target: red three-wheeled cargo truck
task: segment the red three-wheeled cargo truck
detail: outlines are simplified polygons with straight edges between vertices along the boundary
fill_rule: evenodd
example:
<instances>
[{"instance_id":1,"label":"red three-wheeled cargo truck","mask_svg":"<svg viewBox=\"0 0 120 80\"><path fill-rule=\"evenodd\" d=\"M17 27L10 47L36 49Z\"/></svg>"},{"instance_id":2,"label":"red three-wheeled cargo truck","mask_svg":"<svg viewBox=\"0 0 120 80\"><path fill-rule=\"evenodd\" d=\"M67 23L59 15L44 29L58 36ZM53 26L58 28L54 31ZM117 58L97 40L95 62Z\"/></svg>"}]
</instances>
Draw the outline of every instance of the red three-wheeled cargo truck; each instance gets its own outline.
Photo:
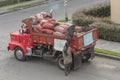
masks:
<instances>
[{"instance_id":1,"label":"red three-wheeled cargo truck","mask_svg":"<svg viewBox=\"0 0 120 80\"><path fill-rule=\"evenodd\" d=\"M69 26L70 27L71 24L69 23L61 23L57 22L51 17L47 15L43 14L43 16L38 18L39 17L32 16L29 18L22 20L23 24L21 29L15 32L10 33L10 39L11 39L9 43L8 44L8 50L14 51L15 58L20 61L25 61L27 57L32 56L44 57L48 56L52 57L57 60L58 64L58 66L62 69L66 68L64 66L62 53L63 47L64 47L67 40L66 39L66 34L65 36L66 30ZM72 59L72 68L75 69L79 68L82 62L87 60L92 59L95 57L94 51L94 47L98 38L98 29L96 28L87 30L81 27L79 29L77 26L76 29L78 28L78 31L73 35L72 39L69 43L69 47L71 47ZM59 23L59 28L58 26ZM56 24L58 25L55 25ZM55 27L56 26L58 27Z\"/></svg>"}]
</instances>

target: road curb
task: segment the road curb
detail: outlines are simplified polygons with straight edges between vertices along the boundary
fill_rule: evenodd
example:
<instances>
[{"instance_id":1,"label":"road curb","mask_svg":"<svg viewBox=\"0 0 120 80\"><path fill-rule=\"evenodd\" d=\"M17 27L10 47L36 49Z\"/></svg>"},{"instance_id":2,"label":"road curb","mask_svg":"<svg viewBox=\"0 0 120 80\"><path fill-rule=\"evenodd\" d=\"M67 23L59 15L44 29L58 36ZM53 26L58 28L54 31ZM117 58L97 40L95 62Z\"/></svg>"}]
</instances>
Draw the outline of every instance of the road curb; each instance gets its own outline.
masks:
<instances>
[{"instance_id":1,"label":"road curb","mask_svg":"<svg viewBox=\"0 0 120 80\"><path fill-rule=\"evenodd\" d=\"M111 59L115 60L120 61L120 57L112 56L100 53L95 53L96 55L97 56L105 58Z\"/></svg>"},{"instance_id":2,"label":"road curb","mask_svg":"<svg viewBox=\"0 0 120 80\"><path fill-rule=\"evenodd\" d=\"M0 13L0 15L2 15L8 13L14 12L20 10L20 9L16 10L11 10Z\"/></svg>"}]
</instances>

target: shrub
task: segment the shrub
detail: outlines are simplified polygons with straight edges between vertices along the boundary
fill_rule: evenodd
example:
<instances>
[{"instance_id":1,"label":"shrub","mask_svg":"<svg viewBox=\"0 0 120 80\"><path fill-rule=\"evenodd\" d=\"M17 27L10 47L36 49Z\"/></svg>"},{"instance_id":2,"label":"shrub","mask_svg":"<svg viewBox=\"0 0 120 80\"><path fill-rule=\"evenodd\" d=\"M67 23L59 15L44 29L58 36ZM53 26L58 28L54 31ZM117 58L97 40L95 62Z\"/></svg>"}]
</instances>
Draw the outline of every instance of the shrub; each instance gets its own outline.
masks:
<instances>
[{"instance_id":1,"label":"shrub","mask_svg":"<svg viewBox=\"0 0 120 80\"><path fill-rule=\"evenodd\" d=\"M96 6L93 8L86 10L85 10L82 12L86 15L88 15L96 17L106 17L110 16L110 5L107 5L103 4L105 5L100 5Z\"/></svg>"},{"instance_id":2,"label":"shrub","mask_svg":"<svg viewBox=\"0 0 120 80\"><path fill-rule=\"evenodd\" d=\"M13 0L10 0L6 1L0 2L0 7L5 6L12 4L14 4L14 1Z\"/></svg>"},{"instance_id":3,"label":"shrub","mask_svg":"<svg viewBox=\"0 0 120 80\"><path fill-rule=\"evenodd\" d=\"M110 40L108 41L113 41L120 42L120 25L114 24L110 24L102 22L96 22L94 23L90 25L88 25L92 28L98 28L99 30L99 36L101 39Z\"/></svg>"},{"instance_id":4,"label":"shrub","mask_svg":"<svg viewBox=\"0 0 120 80\"><path fill-rule=\"evenodd\" d=\"M105 5L100 5L93 7L89 9L84 9L76 12L72 15L73 23L80 26L83 26L85 29L88 28L88 30L94 28L98 28L99 30L99 37L100 39L104 39L106 40L120 42L120 25L113 23L110 19L110 5L106 4L108 5L103 4Z\"/></svg>"},{"instance_id":5,"label":"shrub","mask_svg":"<svg viewBox=\"0 0 120 80\"><path fill-rule=\"evenodd\" d=\"M17 4L18 2L18 0L8 0L6 1L0 2L0 7L5 6L12 5L13 4ZM21 2L30 1L32 0L19 0Z\"/></svg>"},{"instance_id":6,"label":"shrub","mask_svg":"<svg viewBox=\"0 0 120 80\"><path fill-rule=\"evenodd\" d=\"M72 18L73 18L73 23L78 25L81 26L88 26L88 25L93 23L94 21L93 17L87 17L86 15L82 14L78 15L74 14ZM75 16L74 17L74 15L75 15Z\"/></svg>"}]
</instances>

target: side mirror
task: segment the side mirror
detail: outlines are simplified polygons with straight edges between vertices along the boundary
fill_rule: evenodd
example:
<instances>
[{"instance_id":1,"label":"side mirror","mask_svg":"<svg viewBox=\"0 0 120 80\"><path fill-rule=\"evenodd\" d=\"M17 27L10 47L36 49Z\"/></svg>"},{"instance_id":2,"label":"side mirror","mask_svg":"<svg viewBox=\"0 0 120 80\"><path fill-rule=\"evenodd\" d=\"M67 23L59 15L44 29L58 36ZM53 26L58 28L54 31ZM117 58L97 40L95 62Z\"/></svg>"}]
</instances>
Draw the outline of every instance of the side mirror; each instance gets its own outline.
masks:
<instances>
[{"instance_id":1,"label":"side mirror","mask_svg":"<svg viewBox=\"0 0 120 80\"><path fill-rule=\"evenodd\" d=\"M53 17L53 9L51 9L50 12L50 16Z\"/></svg>"},{"instance_id":2,"label":"side mirror","mask_svg":"<svg viewBox=\"0 0 120 80\"><path fill-rule=\"evenodd\" d=\"M22 24L21 27L22 29L26 27L26 24Z\"/></svg>"},{"instance_id":3,"label":"side mirror","mask_svg":"<svg viewBox=\"0 0 120 80\"><path fill-rule=\"evenodd\" d=\"M24 31L25 30L19 29L19 34L22 35L23 35Z\"/></svg>"}]
</instances>

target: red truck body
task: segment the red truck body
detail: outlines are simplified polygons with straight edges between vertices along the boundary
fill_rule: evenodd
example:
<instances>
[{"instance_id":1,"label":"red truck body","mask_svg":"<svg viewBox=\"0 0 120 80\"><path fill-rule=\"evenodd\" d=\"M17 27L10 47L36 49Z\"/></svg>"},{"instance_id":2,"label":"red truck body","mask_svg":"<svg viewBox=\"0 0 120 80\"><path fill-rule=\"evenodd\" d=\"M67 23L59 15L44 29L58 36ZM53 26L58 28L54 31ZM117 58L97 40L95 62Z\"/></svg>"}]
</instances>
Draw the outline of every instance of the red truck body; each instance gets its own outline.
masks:
<instances>
[{"instance_id":1,"label":"red truck body","mask_svg":"<svg viewBox=\"0 0 120 80\"><path fill-rule=\"evenodd\" d=\"M55 37L53 35L49 34L41 33L37 33L33 32L32 27L32 21L31 23L28 19L24 19L23 22L23 23L28 26L27 27L28 33L26 33L22 30L21 30L14 32L10 33L10 36L11 40L8 44L8 49L12 51L14 51L15 55L16 58L21 61L25 60L25 57L28 56L38 55L39 56L41 54L40 51L44 51L47 45L47 48L48 52L53 52L48 55L53 55L57 57L61 54L62 54L62 51L58 51L54 49L55 44L55 40L61 40L66 41L66 38L64 37L59 37L59 35ZM82 60L83 58L81 59L81 56L85 55L83 54L91 53L89 57L87 59L87 60L91 58L90 57L94 57L92 56L94 52L94 47L96 43L96 42L98 39L98 30L99 29L95 28L93 29L92 29L86 32L83 31L83 33L79 33L74 35L71 42L69 43L69 47L70 46L72 50L70 51L72 51L73 59L73 67L76 68L80 65L79 61ZM84 38L85 40L85 35L89 34L90 32L92 36L92 42L86 45L85 46ZM16 56L18 56L21 55L22 57L20 58ZM43 56L45 52L43 52L42 54ZM61 65L60 68L62 68ZM44 50L43 48L44 46ZM89 42L89 39L88 40Z\"/></svg>"}]
</instances>

